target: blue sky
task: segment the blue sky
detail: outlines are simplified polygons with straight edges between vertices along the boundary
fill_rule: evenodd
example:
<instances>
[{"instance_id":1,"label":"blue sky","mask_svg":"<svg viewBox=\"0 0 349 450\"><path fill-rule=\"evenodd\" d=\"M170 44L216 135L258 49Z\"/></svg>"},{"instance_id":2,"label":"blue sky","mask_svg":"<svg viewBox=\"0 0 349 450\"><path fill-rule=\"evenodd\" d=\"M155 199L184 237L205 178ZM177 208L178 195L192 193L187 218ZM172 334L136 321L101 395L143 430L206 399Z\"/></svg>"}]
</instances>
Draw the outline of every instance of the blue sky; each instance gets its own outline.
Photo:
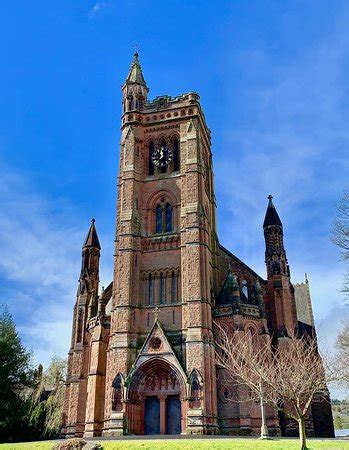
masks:
<instances>
[{"instance_id":1,"label":"blue sky","mask_svg":"<svg viewBox=\"0 0 349 450\"><path fill-rule=\"evenodd\" d=\"M259 273L265 275L262 225L268 194L272 194L284 225L286 246L294 282L302 281L306 271L310 280L315 317L325 342L332 344L343 317L348 316L348 307L339 291L345 267L328 236L335 214L335 204L348 184L349 108L349 3L345 1L184 1L92 1L82 0L51 2L37 0L33 2L2 2L0 18L0 47L2 58L0 77L0 287L1 301L8 304L25 343L34 350L36 361L47 363L53 354L65 355L69 347L71 319L80 267L81 247L91 217L95 217L102 246L102 285L111 281L120 116L121 85L127 73L134 49L133 44L138 43L143 72L150 89L150 98L163 94L176 95L193 90L199 93L212 135L219 234L222 243Z\"/></svg>"}]
</instances>

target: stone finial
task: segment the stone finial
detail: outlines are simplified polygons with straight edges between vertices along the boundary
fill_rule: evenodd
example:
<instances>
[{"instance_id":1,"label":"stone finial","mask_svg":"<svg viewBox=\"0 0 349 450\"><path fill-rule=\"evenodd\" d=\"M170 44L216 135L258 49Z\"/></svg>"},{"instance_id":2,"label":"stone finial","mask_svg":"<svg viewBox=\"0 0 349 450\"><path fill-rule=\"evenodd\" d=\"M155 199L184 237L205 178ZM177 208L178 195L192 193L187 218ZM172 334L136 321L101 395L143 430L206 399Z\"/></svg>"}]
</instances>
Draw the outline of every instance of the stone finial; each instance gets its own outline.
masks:
<instances>
[{"instance_id":1,"label":"stone finial","mask_svg":"<svg viewBox=\"0 0 349 450\"><path fill-rule=\"evenodd\" d=\"M158 320L159 312L160 314L160 309L156 306L152 312L153 312L154 316L154 320L156 321Z\"/></svg>"}]
</instances>

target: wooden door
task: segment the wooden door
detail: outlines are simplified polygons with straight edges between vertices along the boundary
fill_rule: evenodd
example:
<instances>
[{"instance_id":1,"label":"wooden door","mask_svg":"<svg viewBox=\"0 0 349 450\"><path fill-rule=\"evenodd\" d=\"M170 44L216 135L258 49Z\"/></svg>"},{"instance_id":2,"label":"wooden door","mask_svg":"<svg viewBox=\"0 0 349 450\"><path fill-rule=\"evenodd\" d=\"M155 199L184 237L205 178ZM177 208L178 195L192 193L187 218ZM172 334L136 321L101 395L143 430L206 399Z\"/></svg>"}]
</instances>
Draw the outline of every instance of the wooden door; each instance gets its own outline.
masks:
<instances>
[{"instance_id":1,"label":"wooden door","mask_svg":"<svg viewBox=\"0 0 349 450\"><path fill-rule=\"evenodd\" d=\"M144 414L145 424L145 434L150 435L155 435L160 434L160 404L159 399L155 396L146 397L145 404L145 410Z\"/></svg>"}]
</instances>

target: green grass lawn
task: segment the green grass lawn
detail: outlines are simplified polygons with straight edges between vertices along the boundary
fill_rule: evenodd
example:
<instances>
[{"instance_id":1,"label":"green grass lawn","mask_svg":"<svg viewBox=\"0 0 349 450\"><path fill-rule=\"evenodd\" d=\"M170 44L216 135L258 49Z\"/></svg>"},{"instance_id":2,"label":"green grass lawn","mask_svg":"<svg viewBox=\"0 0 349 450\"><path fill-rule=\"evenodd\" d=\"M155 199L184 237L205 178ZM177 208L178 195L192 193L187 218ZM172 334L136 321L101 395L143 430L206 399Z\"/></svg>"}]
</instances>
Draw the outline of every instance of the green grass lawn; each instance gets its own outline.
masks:
<instances>
[{"instance_id":1,"label":"green grass lawn","mask_svg":"<svg viewBox=\"0 0 349 450\"><path fill-rule=\"evenodd\" d=\"M275 439L266 441L262 441L251 439L235 439L200 439L162 440L102 441L97 441L102 445L104 450L131 450L135 449L150 450L158 450L162 449L169 450L225 450L240 449L251 450L268 449L279 450L298 449L299 445L297 440L291 440ZM337 449L349 449L349 441L317 440L308 440L308 449L322 449L326 450ZM33 442L13 444L0 444L0 449L14 450L19 449L26 449L30 450L34 449L47 450L52 448L54 442L46 441L40 442Z\"/></svg>"},{"instance_id":2,"label":"green grass lawn","mask_svg":"<svg viewBox=\"0 0 349 450\"><path fill-rule=\"evenodd\" d=\"M9 444L11 443L5 444L0 444L0 448L7 449L19 449L26 450L26 449L30 450L35 449L46 450L50 449L51 450L54 444L53 442L49 441L39 441L37 442L28 442Z\"/></svg>"}]
</instances>

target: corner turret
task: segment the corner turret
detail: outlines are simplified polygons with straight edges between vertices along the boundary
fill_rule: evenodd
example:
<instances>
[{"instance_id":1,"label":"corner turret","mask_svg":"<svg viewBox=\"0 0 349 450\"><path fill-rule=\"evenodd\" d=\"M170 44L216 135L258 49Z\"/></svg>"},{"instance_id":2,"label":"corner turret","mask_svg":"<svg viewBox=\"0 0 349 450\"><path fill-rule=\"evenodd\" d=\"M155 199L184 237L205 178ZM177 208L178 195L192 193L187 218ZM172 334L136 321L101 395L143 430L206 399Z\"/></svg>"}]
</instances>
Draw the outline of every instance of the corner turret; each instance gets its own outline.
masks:
<instances>
[{"instance_id":1,"label":"corner turret","mask_svg":"<svg viewBox=\"0 0 349 450\"><path fill-rule=\"evenodd\" d=\"M141 66L138 57L137 51L134 55L132 63L124 85L122 86L123 102L123 113L133 111L138 111L142 110L144 105L147 100L147 95L149 90L144 79Z\"/></svg>"},{"instance_id":2,"label":"corner turret","mask_svg":"<svg viewBox=\"0 0 349 450\"><path fill-rule=\"evenodd\" d=\"M274 198L269 194L268 199L269 201L263 225L266 248L265 255L265 260L267 267L268 278L273 275L278 275L280 274L290 276L290 273L283 240L283 226L272 200Z\"/></svg>"},{"instance_id":3,"label":"corner turret","mask_svg":"<svg viewBox=\"0 0 349 450\"><path fill-rule=\"evenodd\" d=\"M293 287L290 281L290 272L283 240L283 226L272 200L274 198L269 194L268 199L269 201L263 225L265 241L265 261L267 270L268 288L268 298L267 305L270 329L275 330L276 336L279 337L286 336L295 331L297 327L297 317L295 300Z\"/></svg>"}]
</instances>

